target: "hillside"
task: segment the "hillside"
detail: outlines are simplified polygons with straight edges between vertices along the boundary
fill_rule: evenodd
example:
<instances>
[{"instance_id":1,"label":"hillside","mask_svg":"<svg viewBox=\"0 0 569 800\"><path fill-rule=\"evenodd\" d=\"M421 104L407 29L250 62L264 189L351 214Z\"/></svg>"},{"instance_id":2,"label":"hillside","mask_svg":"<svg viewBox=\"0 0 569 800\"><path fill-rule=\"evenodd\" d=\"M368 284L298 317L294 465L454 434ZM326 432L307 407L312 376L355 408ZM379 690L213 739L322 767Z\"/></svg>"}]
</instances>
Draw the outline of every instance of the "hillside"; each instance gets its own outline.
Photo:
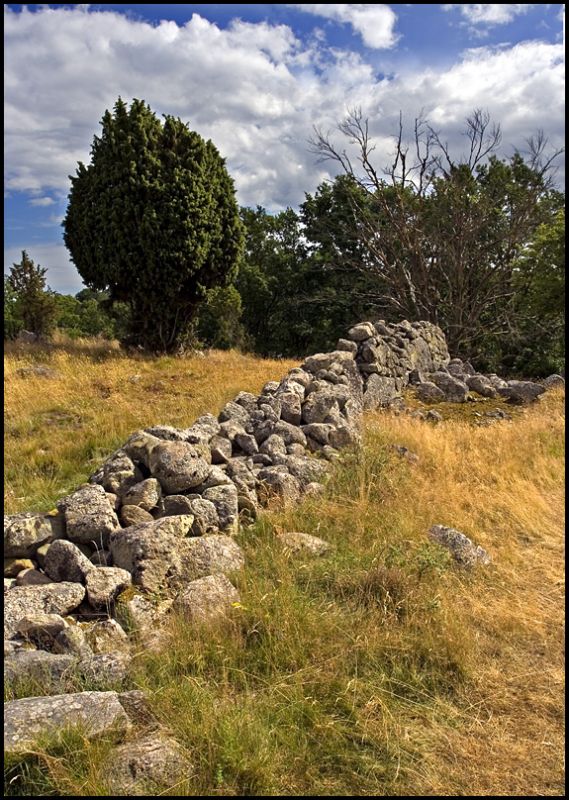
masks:
<instances>
[{"instance_id":1,"label":"hillside","mask_svg":"<svg viewBox=\"0 0 569 800\"><path fill-rule=\"evenodd\" d=\"M227 621L206 629L175 618L158 653L141 647L131 666L130 685L146 690L154 712L186 753L192 767L183 783L163 793L180 796L304 795L455 796L511 795L552 796L562 795L563 699L563 393L558 390L545 393L538 403L488 427L478 426L470 403L455 407L437 424L390 411L370 412L365 418L363 447L337 464L323 496L305 498L302 504L266 511L237 537L246 554L246 567L235 579L241 598ZM128 358L117 351L63 345L48 352L24 349L6 356L6 512L50 509L58 496L75 488L132 430L152 424L188 425L198 414L217 410L239 390L258 391L267 380L278 378L294 363L253 359L233 353L213 352L204 358ZM106 760L112 744L69 736L23 763L8 762L6 794L99 796L108 794ZM453 564L443 550L428 542L426 531L435 523L456 527L492 554L492 566L466 573ZM290 530L318 535L334 547L316 560L283 550L276 535ZM419 457L416 462L400 457L392 445L403 445ZM30 693L30 687L8 686L8 697ZM500 405L491 399L474 405L478 410ZM24 372L41 364L54 374ZM407 404L419 405L409 392Z\"/></svg>"}]
</instances>

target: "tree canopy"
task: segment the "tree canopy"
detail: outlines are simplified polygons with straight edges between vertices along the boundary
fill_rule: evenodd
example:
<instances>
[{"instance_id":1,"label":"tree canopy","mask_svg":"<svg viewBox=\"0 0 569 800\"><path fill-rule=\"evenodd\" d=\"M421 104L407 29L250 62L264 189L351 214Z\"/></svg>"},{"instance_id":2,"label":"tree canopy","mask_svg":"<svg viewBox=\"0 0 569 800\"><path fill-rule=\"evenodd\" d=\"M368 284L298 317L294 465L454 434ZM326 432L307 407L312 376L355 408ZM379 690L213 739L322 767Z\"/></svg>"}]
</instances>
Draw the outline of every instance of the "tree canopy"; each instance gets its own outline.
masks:
<instances>
[{"instance_id":1,"label":"tree canopy","mask_svg":"<svg viewBox=\"0 0 569 800\"><path fill-rule=\"evenodd\" d=\"M144 101L134 99L129 109L119 97L113 112L107 111L102 120L102 133L93 140L90 165L79 163L76 175L72 177L68 208L64 222L64 239L79 273L88 287L108 292L111 302L126 302L131 310L127 341L153 350L174 351L184 344L199 306L213 287L229 283L234 276L242 247L242 231L232 180L218 151L211 141L206 141L179 119L165 115L163 125Z\"/></svg>"}]
</instances>

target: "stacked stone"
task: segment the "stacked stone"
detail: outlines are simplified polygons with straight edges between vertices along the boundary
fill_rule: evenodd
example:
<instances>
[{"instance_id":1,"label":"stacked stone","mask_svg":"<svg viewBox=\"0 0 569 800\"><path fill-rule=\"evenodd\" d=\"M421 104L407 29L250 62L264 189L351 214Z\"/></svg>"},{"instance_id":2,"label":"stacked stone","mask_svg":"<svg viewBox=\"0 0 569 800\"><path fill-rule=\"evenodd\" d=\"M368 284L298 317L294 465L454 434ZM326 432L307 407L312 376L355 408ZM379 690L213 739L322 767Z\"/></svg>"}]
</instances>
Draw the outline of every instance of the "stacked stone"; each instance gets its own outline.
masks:
<instances>
[{"instance_id":1,"label":"stacked stone","mask_svg":"<svg viewBox=\"0 0 569 800\"><path fill-rule=\"evenodd\" d=\"M463 402L471 390L489 398L501 393L513 402L527 402L564 379L554 375L543 386L529 382L504 381L496 375L479 375L468 362L450 358L444 335L438 327L427 322L388 324L381 320L354 325L334 352L312 355L277 382L268 382L258 396L244 391L225 405L218 416L203 414L187 430L160 425L136 432L90 477L90 482L59 501L51 514L19 514L5 517L5 651L19 662L7 665L22 675L24 657L32 670L48 661L57 676L70 656L79 660L86 670L93 669L93 657L106 658L107 672L121 671L129 641L120 623L154 629L173 604L193 619L224 613L239 598L226 576L243 567L243 553L233 538L240 522L250 521L274 497L285 503L321 491L330 464L343 448L358 444L362 411L392 404L406 384L413 383L421 399Z\"/></svg>"},{"instance_id":2,"label":"stacked stone","mask_svg":"<svg viewBox=\"0 0 569 800\"><path fill-rule=\"evenodd\" d=\"M450 358L445 338L441 329L431 323L424 321L410 323L406 319L397 324L389 324L382 320L375 322L363 322L349 329L347 339L341 339L338 343L338 348L353 353L364 383L363 390L364 409L368 410L390 405L400 394L414 373L432 372L445 367L450 362Z\"/></svg>"}]
</instances>

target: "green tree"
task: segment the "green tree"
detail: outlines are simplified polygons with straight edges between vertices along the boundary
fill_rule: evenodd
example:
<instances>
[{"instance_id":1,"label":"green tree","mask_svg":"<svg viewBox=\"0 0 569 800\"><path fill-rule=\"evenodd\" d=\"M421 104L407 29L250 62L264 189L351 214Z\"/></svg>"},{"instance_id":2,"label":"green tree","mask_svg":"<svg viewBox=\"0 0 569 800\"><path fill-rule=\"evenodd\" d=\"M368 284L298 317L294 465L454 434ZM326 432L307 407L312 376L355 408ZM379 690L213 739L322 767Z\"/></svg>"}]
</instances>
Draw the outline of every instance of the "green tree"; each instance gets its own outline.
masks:
<instances>
[{"instance_id":1,"label":"green tree","mask_svg":"<svg viewBox=\"0 0 569 800\"><path fill-rule=\"evenodd\" d=\"M140 345L150 350L172 352L182 346L189 335L199 306L213 287L228 284L234 276L242 247L242 231L232 180L219 153L211 141L206 141L179 119L166 115L162 124L144 101L134 99L130 108L119 98L112 113L107 111L103 117L101 136L94 136L89 166L80 163L72 182L64 225L64 240L87 287L108 292L111 303L122 302L129 305L128 333L124 342Z\"/></svg>"},{"instance_id":2,"label":"green tree","mask_svg":"<svg viewBox=\"0 0 569 800\"><path fill-rule=\"evenodd\" d=\"M516 283L517 260L546 216L551 190L551 165L558 152L546 157L546 141L540 133L530 141L526 158L517 152L509 159L499 159L494 153L501 140L500 126L492 125L488 114L477 109L466 121L466 154L455 158L439 134L423 120L416 119L411 145L407 147L401 123L392 164L384 169L375 164L368 122L357 109L338 128L355 152L348 152L317 130L312 146L322 158L335 161L360 191L353 194L354 234L365 249L365 257L358 266L376 277L378 290L394 316L430 320L444 328L452 354L473 357L480 353L489 336L507 336L520 327L518 290Z\"/></svg>"},{"instance_id":3,"label":"green tree","mask_svg":"<svg viewBox=\"0 0 569 800\"><path fill-rule=\"evenodd\" d=\"M46 338L51 334L55 326L56 312L56 305L52 294L46 286L45 276L47 269L35 264L24 249L21 262L17 264L13 264L6 282L9 288L10 312L14 320L21 320L23 328L35 334L38 339Z\"/></svg>"}]
</instances>

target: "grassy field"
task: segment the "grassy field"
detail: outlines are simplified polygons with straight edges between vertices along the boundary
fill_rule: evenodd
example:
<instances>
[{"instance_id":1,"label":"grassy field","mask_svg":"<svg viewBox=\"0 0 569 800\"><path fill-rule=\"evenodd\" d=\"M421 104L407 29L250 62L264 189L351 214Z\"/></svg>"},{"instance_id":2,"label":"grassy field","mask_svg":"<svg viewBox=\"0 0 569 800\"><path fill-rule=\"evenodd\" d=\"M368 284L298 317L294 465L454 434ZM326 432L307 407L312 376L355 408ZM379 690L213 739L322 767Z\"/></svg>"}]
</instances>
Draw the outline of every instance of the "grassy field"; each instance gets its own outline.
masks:
<instances>
[{"instance_id":1,"label":"grassy field","mask_svg":"<svg viewBox=\"0 0 569 800\"><path fill-rule=\"evenodd\" d=\"M388 413L368 414L363 451L344 457L322 497L266 514L238 537L247 555L247 568L236 578L242 604L225 623L205 630L173 618L166 647L159 653L139 652L133 663L132 684L146 690L156 714L187 750L192 769L186 782L163 793L174 796L335 796L559 796L563 794L563 464L563 392L550 392L537 404L513 419L484 428L458 416L437 425ZM61 350L49 356L49 365L64 378L20 378L16 371L35 357L7 354L9 509L49 507L59 492L84 479L102 453L120 443L131 430L151 422L186 423L199 413L215 409L239 389L256 389L288 368L286 362L264 362L233 354L212 353L207 360L148 360ZM10 766L8 794L104 796L108 742L89 744L72 735L39 751L33 764ZM455 526L488 550L494 559L489 568L468 574L457 569L442 550L427 542L426 531L434 522ZM316 534L335 545L331 555L315 561L281 552L275 534L288 529ZM51 440L54 475L40 472L37 448ZM50 408L79 417L76 427L44 423ZM416 465L395 455L392 444L402 444L420 456ZM162 391L144 389L165 382Z\"/></svg>"}]
</instances>

